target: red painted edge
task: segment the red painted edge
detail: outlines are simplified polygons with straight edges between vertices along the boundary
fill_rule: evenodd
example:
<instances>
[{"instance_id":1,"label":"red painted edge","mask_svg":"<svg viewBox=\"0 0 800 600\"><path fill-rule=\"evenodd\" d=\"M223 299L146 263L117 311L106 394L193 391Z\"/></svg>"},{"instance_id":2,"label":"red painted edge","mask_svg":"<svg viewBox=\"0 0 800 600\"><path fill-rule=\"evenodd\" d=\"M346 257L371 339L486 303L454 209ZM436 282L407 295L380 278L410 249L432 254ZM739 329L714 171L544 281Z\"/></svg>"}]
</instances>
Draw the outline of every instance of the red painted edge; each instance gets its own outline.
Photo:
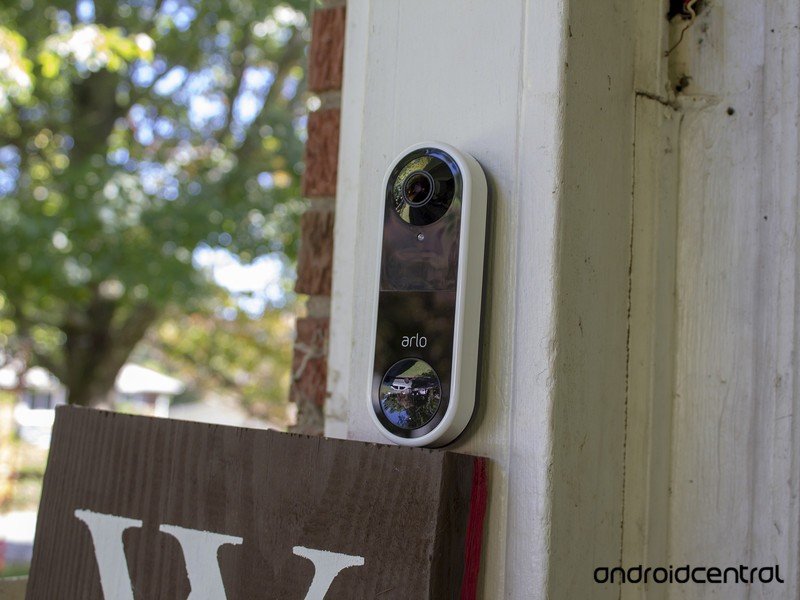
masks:
<instances>
[{"instance_id":1,"label":"red painted edge","mask_svg":"<svg viewBox=\"0 0 800 600\"><path fill-rule=\"evenodd\" d=\"M487 470L487 460L483 458L475 458L474 462L470 504L465 541L465 554L464 573L461 588L460 600L475 600L477 593L480 567L484 522L488 499Z\"/></svg>"}]
</instances>

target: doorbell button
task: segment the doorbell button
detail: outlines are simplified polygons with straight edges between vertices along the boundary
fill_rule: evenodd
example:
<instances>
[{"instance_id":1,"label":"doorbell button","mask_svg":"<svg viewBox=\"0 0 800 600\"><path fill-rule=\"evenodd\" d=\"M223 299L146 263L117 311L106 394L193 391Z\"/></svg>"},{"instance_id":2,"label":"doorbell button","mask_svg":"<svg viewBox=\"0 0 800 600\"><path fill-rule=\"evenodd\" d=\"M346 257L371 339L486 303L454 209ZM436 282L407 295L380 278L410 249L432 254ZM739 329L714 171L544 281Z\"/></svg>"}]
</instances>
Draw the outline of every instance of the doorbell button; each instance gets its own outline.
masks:
<instances>
[{"instance_id":1,"label":"doorbell button","mask_svg":"<svg viewBox=\"0 0 800 600\"><path fill-rule=\"evenodd\" d=\"M405 430L417 430L431 422L436 415L442 402L442 387L436 371L426 361L415 358L405 358L392 365L383 377L380 388L380 406L384 417L392 426Z\"/></svg>"}]
</instances>

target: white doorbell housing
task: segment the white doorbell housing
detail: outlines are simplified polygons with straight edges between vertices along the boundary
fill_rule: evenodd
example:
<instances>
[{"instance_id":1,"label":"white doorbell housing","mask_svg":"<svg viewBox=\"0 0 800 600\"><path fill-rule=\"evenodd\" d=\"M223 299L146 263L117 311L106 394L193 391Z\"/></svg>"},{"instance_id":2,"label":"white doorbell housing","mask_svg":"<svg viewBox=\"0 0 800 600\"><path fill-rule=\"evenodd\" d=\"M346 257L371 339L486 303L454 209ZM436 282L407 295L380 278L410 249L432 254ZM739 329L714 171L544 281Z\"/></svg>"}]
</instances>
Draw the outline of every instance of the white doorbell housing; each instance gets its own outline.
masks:
<instances>
[{"instance_id":1,"label":"white doorbell housing","mask_svg":"<svg viewBox=\"0 0 800 600\"><path fill-rule=\"evenodd\" d=\"M378 311L372 338L374 362L370 388L369 412L375 424L384 436L397 444L409 446L442 446L456 439L467 426L475 408L487 202L487 183L482 169L475 159L446 144L433 142L413 145L391 163L384 180L381 219L380 265L376 288Z\"/></svg>"}]
</instances>

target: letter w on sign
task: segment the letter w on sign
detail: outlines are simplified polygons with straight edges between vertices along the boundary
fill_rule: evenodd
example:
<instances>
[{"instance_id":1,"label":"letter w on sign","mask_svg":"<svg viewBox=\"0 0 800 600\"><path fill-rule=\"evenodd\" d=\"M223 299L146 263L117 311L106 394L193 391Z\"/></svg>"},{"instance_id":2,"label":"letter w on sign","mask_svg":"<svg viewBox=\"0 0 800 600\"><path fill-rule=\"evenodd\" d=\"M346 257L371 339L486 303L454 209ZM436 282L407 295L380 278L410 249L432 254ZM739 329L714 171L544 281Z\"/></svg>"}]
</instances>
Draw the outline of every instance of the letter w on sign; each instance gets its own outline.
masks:
<instances>
[{"instance_id":1,"label":"letter w on sign","mask_svg":"<svg viewBox=\"0 0 800 600\"><path fill-rule=\"evenodd\" d=\"M116 414L66 406L58 409L38 520L27 598L34 600L250 600L362 598L437 600L443 598L474 599L476 592L486 498L486 464L484 459L440 451L413 449Z\"/></svg>"},{"instance_id":2,"label":"letter w on sign","mask_svg":"<svg viewBox=\"0 0 800 600\"><path fill-rule=\"evenodd\" d=\"M76 509L75 516L86 524L90 531L97 561L101 585L105 600L134 600L133 591L124 551L122 536L127 529L142 527L142 521ZM243 538L167 525L160 525L160 531L174 536L181 544L191 589L188 600L219 600L225 598L225 590L217 560L217 550L224 544L241 545ZM347 567L364 565L364 558L301 547L294 547L294 554L307 558L315 564L316 572L305 600L322 600L339 572Z\"/></svg>"}]
</instances>

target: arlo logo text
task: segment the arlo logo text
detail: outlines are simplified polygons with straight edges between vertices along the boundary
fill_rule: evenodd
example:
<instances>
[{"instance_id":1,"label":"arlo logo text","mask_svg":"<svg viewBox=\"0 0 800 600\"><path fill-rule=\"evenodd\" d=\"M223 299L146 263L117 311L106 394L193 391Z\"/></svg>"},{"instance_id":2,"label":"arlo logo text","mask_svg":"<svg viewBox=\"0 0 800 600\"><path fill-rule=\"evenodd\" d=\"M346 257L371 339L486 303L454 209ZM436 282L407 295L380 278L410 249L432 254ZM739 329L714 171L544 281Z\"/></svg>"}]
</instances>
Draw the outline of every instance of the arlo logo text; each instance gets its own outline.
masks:
<instances>
[{"instance_id":1,"label":"arlo logo text","mask_svg":"<svg viewBox=\"0 0 800 600\"><path fill-rule=\"evenodd\" d=\"M427 338L418 333L412 336L404 336L402 339L402 347L405 348L415 347L416 348L425 348L427 345Z\"/></svg>"}]
</instances>

